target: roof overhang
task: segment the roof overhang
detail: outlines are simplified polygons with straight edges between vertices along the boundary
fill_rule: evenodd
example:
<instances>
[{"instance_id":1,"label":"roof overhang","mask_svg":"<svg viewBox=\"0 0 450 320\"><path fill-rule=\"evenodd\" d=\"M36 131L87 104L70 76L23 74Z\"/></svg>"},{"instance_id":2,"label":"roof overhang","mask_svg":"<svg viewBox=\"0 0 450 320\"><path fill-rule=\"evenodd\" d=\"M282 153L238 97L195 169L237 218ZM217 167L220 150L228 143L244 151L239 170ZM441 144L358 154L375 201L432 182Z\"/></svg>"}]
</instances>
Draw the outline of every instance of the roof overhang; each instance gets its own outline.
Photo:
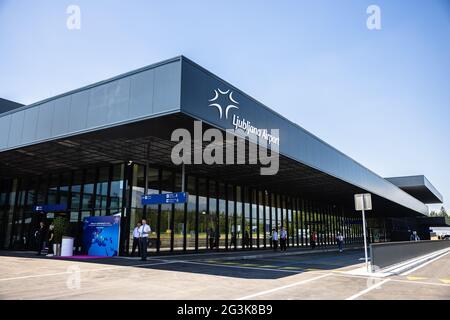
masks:
<instances>
[{"instance_id":1,"label":"roof overhang","mask_svg":"<svg viewBox=\"0 0 450 320\"><path fill-rule=\"evenodd\" d=\"M184 57L179 57L156 64L0 115L0 164L5 165L5 174L18 169L27 170L36 167L33 163L40 163L40 171L45 168L49 170L106 162L122 161L126 159L141 159L146 154L141 152L149 136L160 136L159 132L150 135L151 128L158 128L162 133L178 124L180 117L166 118L170 115L181 115L181 120L189 119L187 126L192 125L192 120L201 120L206 125L223 130L233 129L234 116L250 121L257 128L270 130L278 128L280 139L279 152L283 159L286 176L276 175L269 184L274 188L277 183L282 191L286 186L295 188L298 182L298 192L325 196L340 193L352 204L353 193L370 192L375 199L380 199L380 213L384 210L402 212L412 215L426 214L428 210L426 205L304 129L275 112L235 87ZM252 171L244 165L242 169L236 169L242 182L258 183L269 178L259 176L259 171ZM213 106L211 101L217 98L217 92L221 93L223 113ZM170 136L161 136L161 144L170 146ZM228 100L237 103L228 116ZM201 166L209 174L214 167ZM129 134L128 130L133 131L133 138L123 139ZM225 178L230 176L230 171L220 168L221 172L226 172ZM112 142L106 132L117 139ZM131 146L134 142L138 145L134 151ZM77 142L77 136L83 140Z\"/></svg>"},{"instance_id":2,"label":"roof overhang","mask_svg":"<svg viewBox=\"0 0 450 320\"><path fill-rule=\"evenodd\" d=\"M415 198L426 204L436 204L443 203L443 197L424 175L419 175L415 176L411 176L395 177L386 178L386 180L403 190Z\"/></svg>"},{"instance_id":3,"label":"roof overhang","mask_svg":"<svg viewBox=\"0 0 450 320\"><path fill-rule=\"evenodd\" d=\"M6 99L0 98L0 114L5 113L18 108L23 107L23 104L22 104L12 101Z\"/></svg>"}]
</instances>

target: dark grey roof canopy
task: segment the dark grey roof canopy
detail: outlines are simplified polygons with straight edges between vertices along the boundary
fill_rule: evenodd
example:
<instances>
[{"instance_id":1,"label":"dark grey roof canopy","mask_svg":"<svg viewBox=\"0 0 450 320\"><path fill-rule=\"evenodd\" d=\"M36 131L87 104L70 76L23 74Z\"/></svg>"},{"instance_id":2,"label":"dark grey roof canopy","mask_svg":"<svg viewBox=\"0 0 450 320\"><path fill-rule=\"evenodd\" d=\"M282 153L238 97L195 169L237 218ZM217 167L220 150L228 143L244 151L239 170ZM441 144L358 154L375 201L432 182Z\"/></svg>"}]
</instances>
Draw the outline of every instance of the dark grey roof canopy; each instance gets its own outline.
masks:
<instances>
[{"instance_id":1,"label":"dark grey roof canopy","mask_svg":"<svg viewBox=\"0 0 450 320\"><path fill-rule=\"evenodd\" d=\"M427 204L434 204L443 203L443 197L424 175L418 175L416 176L392 177L385 179L387 180L414 197L419 200Z\"/></svg>"},{"instance_id":2,"label":"dark grey roof canopy","mask_svg":"<svg viewBox=\"0 0 450 320\"><path fill-rule=\"evenodd\" d=\"M0 98L0 114L13 110L19 108L23 106L24 105L13 101L11 101L6 99Z\"/></svg>"},{"instance_id":3,"label":"dark grey roof canopy","mask_svg":"<svg viewBox=\"0 0 450 320\"><path fill-rule=\"evenodd\" d=\"M248 121L259 129L280 129L280 154L285 157L324 174L332 179L342 181L362 191L370 192L386 200L419 214L425 214L429 211L426 205L390 182L384 179L299 126L280 115L238 89L186 58L181 56L140 69L15 110L0 114L0 163L2 153L20 149L21 153L26 152L26 147L107 129L145 121L173 114L183 114L203 121L207 124L220 129L232 129L232 114ZM228 117L219 113L217 108L210 106L210 100L216 98L217 92L223 93L221 98L236 102Z\"/></svg>"}]
</instances>

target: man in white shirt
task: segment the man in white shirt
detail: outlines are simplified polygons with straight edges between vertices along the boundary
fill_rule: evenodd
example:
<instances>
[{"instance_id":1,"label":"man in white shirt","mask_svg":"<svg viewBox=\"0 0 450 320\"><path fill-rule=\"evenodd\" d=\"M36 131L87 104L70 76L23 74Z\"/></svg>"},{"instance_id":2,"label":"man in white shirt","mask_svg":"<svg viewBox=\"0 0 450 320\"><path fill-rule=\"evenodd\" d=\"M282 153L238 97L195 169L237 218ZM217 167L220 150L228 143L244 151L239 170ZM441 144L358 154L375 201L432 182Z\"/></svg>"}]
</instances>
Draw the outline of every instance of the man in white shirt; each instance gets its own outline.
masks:
<instances>
[{"instance_id":1,"label":"man in white shirt","mask_svg":"<svg viewBox=\"0 0 450 320\"><path fill-rule=\"evenodd\" d=\"M336 237L336 239L338 243L339 252L341 252L342 254L343 250L344 238L342 234L339 231L338 234Z\"/></svg>"},{"instance_id":2,"label":"man in white shirt","mask_svg":"<svg viewBox=\"0 0 450 320\"><path fill-rule=\"evenodd\" d=\"M150 227L147 223L145 219L142 219L142 224L138 229L140 242L141 260L144 261L147 259L147 249L148 237L151 231Z\"/></svg>"},{"instance_id":3,"label":"man in white shirt","mask_svg":"<svg viewBox=\"0 0 450 320\"><path fill-rule=\"evenodd\" d=\"M134 256L135 256L136 247L138 250L138 256L141 256L141 253L139 241L140 236L139 231L141 224L139 221L136 225L136 226L133 231L133 240L132 251L131 255Z\"/></svg>"},{"instance_id":4,"label":"man in white shirt","mask_svg":"<svg viewBox=\"0 0 450 320\"><path fill-rule=\"evenodd\" d=\"M272 236L271 238L273 246L274 251L277 251L278 245L278 233L274 227L272 231Z\"/></svg>"}]
</instances>

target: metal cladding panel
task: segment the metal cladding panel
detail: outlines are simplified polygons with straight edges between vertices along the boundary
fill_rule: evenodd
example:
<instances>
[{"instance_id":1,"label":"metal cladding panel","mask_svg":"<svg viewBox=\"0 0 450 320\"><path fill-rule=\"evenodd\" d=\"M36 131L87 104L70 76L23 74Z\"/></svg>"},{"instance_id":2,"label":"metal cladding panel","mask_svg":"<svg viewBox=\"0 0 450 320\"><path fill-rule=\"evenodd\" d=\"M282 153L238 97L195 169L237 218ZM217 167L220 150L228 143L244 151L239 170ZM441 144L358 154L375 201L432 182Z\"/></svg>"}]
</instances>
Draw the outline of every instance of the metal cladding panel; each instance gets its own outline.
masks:
<instances>
[{"instance_id":1,"label":"metal cladding panel","mask_svg":"<svg viewBox=\"0 0 450 320\"><path fill-rule=\"evenodd\" d=\"M22 135L24 120L24 112L23 111L12 114L11 118L11 122L8 141L8 147L10 147L16 144L20 144L22 139Z\"/></svg>"},{"instance_id":2,"label":"metal cladding panel","mask_svg":"<svg viewBox=\"0 0 450 320\"><path fill-rule=\"evenodd\" d=\"M280 129L280 154L319 170L330 175L415 211L424 214L428 212L427 207L422 203L405 192L321 140L302 128L283 117L216 76L187 59L183 57L182 72L182 88L181 111L196 118L222 129L233 129L233 116L250 121L253 126L262 129ZM229 109L228 118L225 110L230 104L238 107ZM210 106L213 102L221 106Z\"/></svg>"},{"instance_id":3,"label":"metal cladding panel","mask_svg":"<svg viewBox=\"0 0 450 320\"><path fill-rule=\"evenodd\" d=\"M37 108L31 108L24 111L24 124L22 136L22 143L30 142L36 139L36 133L37 123L39 113L39 109Z\"/></svg>"},{"instance_id":4,"label":"metal cladding panel","mask_svg":"<svg viewBox=\"0 0 450 320\"><path fill-rule=\"evenodd\" d=\"M8 115L4 117L0 117L0 149L5 148L7 148L8 144L9 132L10 132L11 120L12 116L10 115Z\"/></svg>"},{"instance_id":5,"label":"metal cladding panel","mask_svg":"<svg viewBox=\"0 0 450 320\"><path fill-rule=\"evenodd\" d=\"M155 69L154 93L153 106L153 113L159 113L164 112L173 108L173 106L180 106L181 84L181 68L179 64L171 63L173 64L167 64Z\"/></svg>"},{"instance_id":6,"label":"metal cladding panel","mask_svg":"<svg viewBox=\"0 0 450 320\"><path fill-rule=\"evenodd\" d=\"M53 121L52 132L52 136L56 136L64 133L69 130L69 122L70 110L71 96L66 96L61 98L60 98L55 101L54 112L54 117L55 121ZM33 108L29 109L32 110Z\"/></svg>"},{"instance_id":7,"label":"metal cladding panel","mask_svg":"<svg viewBox=\"0 0 450 320\"><path fill-rule=\"evenodd\" d=\"M154 81L155 75L155 71L152 69L136 74L130 77L131 81L130 90L130 95L129 112L128 116L131 118L138 118L147 115L149 111L153 112Z\"/></svg>"},{"instance_id":8,"label":"metal cladding panel","mask_svg":"<svg viewBox=\"0 0 450 320\"><path fill-rule=\"evenodd\" d=\"M75 132L87 128L87 118L89 103L89 91L87 90L85 91L78 92L71 95L70 113L69 117L70 119L69 126L69 132Z\"/></svg>"},{"instance_id":9,"label":"metal cladding panel","mask_svg":"<svg viewBox=\"0 0 450 320\"><path fill-rule=\"evenodd\" d=\"M0 115L0 120L2 136L0 140L0 152L7 149L11 149L107 127L131 122L161 114L180 111L181 79L181 58L176 58L156 64L92 85L28 106L23 107Z\"/></svg>"},{"instance_id":10,"label":"metal cladding panel","mask_svg":"<svg viewBox=\"0 0 450 320\"><path fill-rule=\"evenodd\" d=\"M39 111L36 135L36 139L43 140L49 139L51 136L51 131L54 120L59 121L59 119L53 119L55 102L56 101L52 100L43 104L38 107Z\"/></svg>"}]
</instances>

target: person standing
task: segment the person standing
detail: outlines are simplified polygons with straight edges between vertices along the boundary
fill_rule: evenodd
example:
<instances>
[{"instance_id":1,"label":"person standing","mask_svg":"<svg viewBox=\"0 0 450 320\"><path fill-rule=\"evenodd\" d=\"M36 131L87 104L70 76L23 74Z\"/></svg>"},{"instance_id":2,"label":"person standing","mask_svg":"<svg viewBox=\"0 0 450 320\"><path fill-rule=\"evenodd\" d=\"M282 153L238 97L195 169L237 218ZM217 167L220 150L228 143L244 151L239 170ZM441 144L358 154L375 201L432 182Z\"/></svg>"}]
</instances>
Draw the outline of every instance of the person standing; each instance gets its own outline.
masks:
<instances>
[{"instance_id":1,"label":"person standing","mask_svg":"<svg viewBox=\"0 0 450 320\"><path fill-rule=\"evenodd\" d=\"M278 233L274 227L272 231L272 237L271 235L272 241L272 243L274 251L277 251L278 245Z\"/></svg>"},{"instance_id":2,"label":"person standing","mask_svg":"<svg viewBox=\"0 0 450 320\"><path fill-rule=\"evenodd\" d=\"M213 228L211 228L209 232L209 244L210 250L213 250L214 249L216 237L215 232Z\"/></svg>"},{"instance_id":3,"label":"person standing","mask_svg":"<svg viewBox=\"0 0 450 320\"><path fill-rule=\"evenodd\" d=\"M310 242L311 246L311 249L314 250L316 246L317 240L317 233L314 231L311 236Z\"/></svg>"},{"instance_id":4,"label":"person standing","mask_svg":"<svg viewBox=\"0 0 450 320\"><path fill-rule=\"evenodd\" d=\"M44 245L45 239L45 234L46 236L45 230L45 226L44 222L41 221L39 225L39 227L35 232L35 237L37 248L37 255L41 255L42 250Z\"/></svg>"},{"instance_id":5,"label":"person standing","mask_svg":"<svg viewBox=\"0 0 450 320\"><path fill-rule=\"evenodd\" d=\"M140 250L141 258L142 262L147 260L147 253L148 237L151 231L151 227L147 224L146 219L142 219L142 224L139 228Z\"/></svg>"},{"instance_id":6,"label":"person standing","mask_svg":"<svg viewBox=\"0 0 450 320\"><path fill-rule=\"evenodd\" d=\"M286 251L287 247L287 232L285 228L286 227L282 227L281 231L280 232L280 250L282 251Z\"/></svg>"},{"instance_id":7,"label":"person standing","mask_svg":"<svg viewBox=\"0 0 450 320\"><path fill-rule=\"evenodd\" d=\"M49 229L47 233L47 238L48 254L46 255L50 256L53 256L54 254L53 248L54 240L54 224L52 223L49 227Z\"/></svg>"},{"instance_id":8,"label":"person standing","mask_svg":"<svg viewBox=\"0 0 450 320\"><path fill-rule=\"evenodd\" d=\"M417 231L413 231L410 237L410 241L420 241L420 237L418 236Z\"/></svg>"},{"instance_id":9,"label":"person standing","mask_svg":"<svg viewBox=\"0 0 450 320\"><path fill-rule=\"evenodd\" d=\"M336 237L337 243L338 241L339 252L341 252L342 254L343 250L344 239L343 234L342 236L340 232L338 232L338 235Z\"/></svg>"},{"instance_id":10,"label":"person standing","mask_svg":"<svg viewBox=\"0 0 450 320\"><path fill-rule=\"evenodd\" d=\"M133 240L132 251L131 255L134 256L135 256L136 247L138 250L138 256L141 256L141 253L139 239L140 238L139 233L139 229L142 223L138 222L135 227L133 231Z\"/></svg>"},{"instance_id":11,"label":"person standing","mask_svg":"<svg viewBox=\"0 0 450 320\"><path fill-rule=\"evenodd\" d=\"M243 243L244 248L250 248L250 236L248 230L245 230L244 234Z\"/></svg>"}]
</instances>

